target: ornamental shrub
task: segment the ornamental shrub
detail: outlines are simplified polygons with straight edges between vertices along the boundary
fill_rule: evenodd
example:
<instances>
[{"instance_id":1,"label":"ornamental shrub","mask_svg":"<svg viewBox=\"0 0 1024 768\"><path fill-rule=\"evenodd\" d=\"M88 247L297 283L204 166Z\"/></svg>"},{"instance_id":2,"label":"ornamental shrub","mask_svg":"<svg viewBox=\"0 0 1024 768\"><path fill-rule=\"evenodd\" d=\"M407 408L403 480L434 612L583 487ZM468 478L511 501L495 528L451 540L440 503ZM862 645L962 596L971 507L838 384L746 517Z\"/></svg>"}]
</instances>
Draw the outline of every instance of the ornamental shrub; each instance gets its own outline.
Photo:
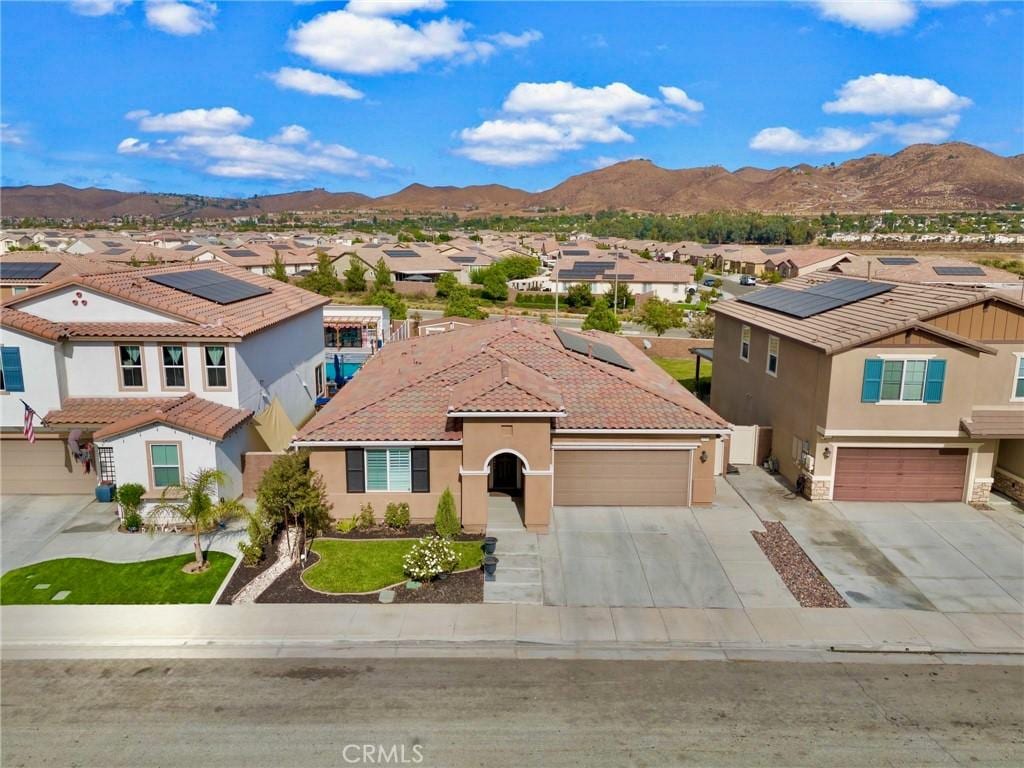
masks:
<instances>
[{"instance_id":1,"label":"ornamental shrub","mask_svg":"<svg viewBox=\"0 0 1024 768\"><path fill-rule=\"evenodd\" d=\"M127 483L118 487L117 492L117 500L124 514L125 518L132 513L138 513L141 506L143 497L145 493L145 489L141 484L135 483Z\"/></svg>"},{"instance_id":2,"label":"ornamental shrub","mask_svg":"<svg viewBox=\"0 0 1024 768\"><path fill-rule=\"evenodd\" d=\"M344 518L337 521L336 530L340 533L344 534L356 529L358 521L356 516L352 518Z\"/></svg>"},{"instance_id":3,"label":"ornamental shrub","mask_svg":"<svg viewBox=\"0 0 1024 768\"><path fill-rule=\"evenodd\" d=\"M439 500L434 522L436 533L440 536L447 539L458 535L461 529L461 525L456 512L455 503L450 489L446 487Z\"/></svg>"},{"instance_id":4,"label":"ornamental shrub","mask_svg":"<svg viewBox=\"0 0 1024 768\"><path fill-rule=\"evenodd\" d=\"M368 503L360 507L360 512L356 518L356 528L363 529L373 528L375 525L375 516L373 507L371 503Z\"/></svg>"},{"instance_id":5,"label":"ornamental shrub","mask_svg":"<svg viewBox=\"0 0 1024 768\"><path fill-rule=\"evenodd\" d=\"M402 530L408 528L410 521L410 511L408 503L396 503L392 502L387 505L384 518L384 522L386 526L393 529Z\"/></svg>"},{"instance_id":6,"label":"ornamental shrub","mask_svg":"<svg viewBox=\"0 0 1024 768\"><path fill-rule=\"evenodd\" d=\"M417 541L403 559L404 572L417 581L428 581L443 573L453 571L458 563L458 555L449 540L433 536L428 536Z\"/></svg>"},{"instance_id":7,"label":"ornamental shrub","mask_svg":"<svg viewBox=\"0 0 1024 768\"><path fill-rule=\"evenodd\" d=\"M125 515L124 522L125 529L131 532L135 532L140 530L143 523L141 515L137 512L133 511Z\"/></svg>"}]
</instances>

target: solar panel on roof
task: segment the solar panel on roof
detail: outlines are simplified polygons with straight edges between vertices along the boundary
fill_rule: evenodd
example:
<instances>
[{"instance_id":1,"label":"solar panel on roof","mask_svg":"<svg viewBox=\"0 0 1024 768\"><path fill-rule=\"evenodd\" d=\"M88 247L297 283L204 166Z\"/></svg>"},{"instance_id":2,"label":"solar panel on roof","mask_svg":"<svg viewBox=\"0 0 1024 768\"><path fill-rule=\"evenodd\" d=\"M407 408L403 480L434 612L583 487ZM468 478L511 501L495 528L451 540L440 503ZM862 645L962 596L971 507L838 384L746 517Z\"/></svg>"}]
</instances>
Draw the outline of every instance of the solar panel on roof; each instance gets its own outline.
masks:
<instances>
[{"instance_id":1,"label":"solar panel on roof","mask_svg":"<svg viewBox=\"0 0 1024 768\"><path fill-rule=\"evenodd\" d=\"M786 252L786 248L762 248L761 251L766 255L774 255Z\"/></svg>"},{"instance_id":2,"label":"solar panel on roof","mask_svg":"<svg viewBox=\"0 0 1024 768\"><path fill-rule=\"evenodd\" d=\"M563 250L561 255L570 256L585 256L589 254L589 250L575 249L571 249L567 250Z\"/></svg>"},{"instance_id":3,"label":"solar panel on roof","mask_svg":"<svg viewBox=\"0 0 1024 768\"><path fill-rule=\"evenodd\" d=\"M226 249L224 252L233 257L245 257L256 256L257 254L251 250L243 249Z\"/></svg>"},{"instance_id":4,"label":"solar panel on roof","mask_svg":"<svg viewBox=\"0 0 1024 768\"><path fill-rule=\"evenodd\" d=\"M981 267L973 266L937 266L932 269L937 275L944 276L985 276L985 271Z\"/></svg>"},{"instance_id":5,"label":"solar panel on roof","mask_svg":"<svg viewBox=\"0 0 1024 768\"><path fill-rule=\"evenodd\" d=\"M401 250L385 250L384 253L392 257L401 258L416 257L419 255L414 251L406 249Z\"/></svg>"},{"instance_id":6,"label":"solar panel on roof","mask_svg":"<svg viewBox=\"0 0 1024 768\"><path fill-rule=\"evenodd\" d=\"M906 266L919 263L917 259L913 257L878 257L878 263L889 266Z\"/></svg>"},{"instance_id":7,"label":"solar panel on roof","mask_svg":"<svg viewBox=\"0 0 1024 768\"><path fill-rule=\"evenodd\" d=\"M608 345L555 328L555 333L565 348L583 355L629 370L635 370L618 352Z\"/></svg>"},{"instance_id":8,"label":"solar panel on roof","mask_svg":"<svg viewBox=\"0 0 1024 768\"><path fill-rule=\"evenodd\" d=\"M14 262L0 261L0 279L38 279L45 276L59 265L58 263L42 262Z\"/></svg>"},{"instance_id":9,"label":"solar panel on roof","mask_svg":"<svg viewBox=\"0 0 1024 768\"><path fill-rule=\"evenodd\" d=\"M103 253L109 255L121 255L128 252L130 250L126 248L110 248Z\"/></svg>"},{"instance_id":10,"label":"solar panel on roof","mask_svg":"<svg viewBox=\"0 0 1024 768\"><path fill-rule=\"evenodd\" d=\"M146 276L149 281L168 287L223 305L271 293L270 289L243 281L210 269L202 269L153 275Z\"/></svg>"},{"instance_id":11,"label":"solar panel on roof","mask_svg":"<svg viewBox=\"0 0 1024 768\"><path fill-rule=\"evenodd\" d=\"M475 262L477 257L473 256L449 256L449 260L454 261L453 262L462 264L471 263Z\"/></svg>"},{"instance_id":12,"label":"solar panel on roof","mask_svg":"<svg viewBox=\"0 0 1024 768\"><path fill-rule=\"evenodd\" d=\"M892 290L893 285L885 283L863 281L841 278L817 285L805 290L800 291L774 286L740 296L737 301L802 319L814 316Z\"/></svg>"}]
</instances>

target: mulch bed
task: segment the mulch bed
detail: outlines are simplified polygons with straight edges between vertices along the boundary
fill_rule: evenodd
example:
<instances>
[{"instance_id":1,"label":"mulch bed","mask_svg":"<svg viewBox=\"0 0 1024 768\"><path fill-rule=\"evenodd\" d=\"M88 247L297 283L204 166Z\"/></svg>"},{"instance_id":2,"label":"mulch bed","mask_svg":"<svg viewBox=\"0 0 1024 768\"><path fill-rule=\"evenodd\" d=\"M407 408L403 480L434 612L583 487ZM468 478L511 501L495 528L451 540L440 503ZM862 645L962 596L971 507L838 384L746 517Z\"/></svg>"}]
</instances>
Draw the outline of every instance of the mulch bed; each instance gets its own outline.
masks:
<instances>
[{"instance_id":1,"label":"mulch bed","mask_svg":"<svg viewBox=\"0 0 1024 768\"><path fill-rule=\"evenodd\" d=\"M484 578L481 569L449 575L447 579L424 584L418 590L408 590L403 586L395 587L395 603L482 603ZM256 603L364 603L379 604L379 593L360 595L328 595L307 588L300 578L303 567L294 566L285 572L276 580L256 599ZM305 568L319 561L319 554L309 551ZM345 536L341 538L356 538Z\"/></svg>"},{"instance_id":2,"label":"mulch bed","mask_svg":"<svg viewBox=\"0 0 1024 768\"><path fill-rule=\"evenodd\" d=\"M247 584L277 561L279 537L286 535L282 528L274 536L264 549L264 557L254 566L247 566L242 560L218 601L218 604L230 604L233 597Z\"/></svg>"},{"instance_id":3,"label":"mulch bed","mask_svg":"<svg viewBox=\"0 0 1024 768\"><path fill-rule=\"evenodd\" d=\"M370 539L416 539L436 534L433 524L414 524L405 529L394 529L383 526L378 526L373 528L353 530L346 533L340 533L334 528L319 537L323 538L365 540ZM477 534L460 533L452 539L458 541L482 541L484 536Z\"/></svg>"},{"instance_id":4,"label":"mulch bed","mask_svg":"<svg viewBox=\"0 0 1024 768\"><path fill-rule=\"evenodd\" d=\"M781 522L764 521L765 532L752 531L752 535L790 591L802 607L849 608L845 600L818 569Z\"/></svg>"}]
</instances>

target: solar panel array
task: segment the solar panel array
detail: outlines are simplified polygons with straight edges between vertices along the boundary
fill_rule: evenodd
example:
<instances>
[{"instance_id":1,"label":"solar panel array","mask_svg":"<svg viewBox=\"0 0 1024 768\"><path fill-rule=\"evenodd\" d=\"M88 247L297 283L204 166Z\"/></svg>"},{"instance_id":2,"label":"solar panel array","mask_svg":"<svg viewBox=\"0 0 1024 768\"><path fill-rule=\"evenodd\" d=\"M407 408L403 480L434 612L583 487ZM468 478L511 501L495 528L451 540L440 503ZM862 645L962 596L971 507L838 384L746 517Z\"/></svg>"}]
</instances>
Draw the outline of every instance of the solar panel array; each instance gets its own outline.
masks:
<instances>
[{"instance_id":1,"label":"solar panel array","mask_svg":"<svg viewBox=\"0 0 1024 768\"><path fill-rule=\"evenodd\" d=\"M766 255L775 255L787 252L785 248L761 248L760 250Z\"/></svg>"},{"instance_id":2,"label":"solar panel array","mask_svg":"<svg viewBox=\"0 0 1024 768\"><path fill-rule=\"evenodd\" d=\"M255 252L245 249L225 249L225 253L233 257L245 257L258 256Z\"/></svg>"},{"instance_id":3,"label":"solar panel array","mask_svg":"<svg viewBox=\"0 0 1024 768\"><path fill-rule=\"evenodd\" d=\"M917 259L913 257L878 257L878 263L888 266L907 266L919 263Z\"/></svg>"},{"instance_id":4,"label":"solar panel array","mask_svg":"<svg viewBox=\"0 0 1024 768\"><path fill-rule=\"evenodd\" d=\"M406 249L400 250L385 250L384 253L391 257L398 258L403 258L418 257L419 255L415 251Z\"/></svg>"},{"instance_id":5,"label":"solar panel array","mask_svg":"<svg viewBox=\"0 0 1024 768\"><path fill-rule=\"evenodd\" d=\"M561 279L575 279L592 280L604 275L606 271L613 268L615 264L608 261L577 261L568 269L563 269L558 272Z\"/></svg>"},{"instance_id":6,"label":"solar panel array","mask_svg":"<svg viewBox=\"0 0 1024 768\"><path fill-rule=\"evenodd\" d=\"M977 266L937 266L932 269L937 275L944 276L985 276L985 270Z\"/></svg>"},{"instance_id":7,"label":"solar panel array","mask_svg":"<svg viewBox=\"0 0 1024 768\"><path fill-rule=\"evenodd\" d=\"M559 329L555 329L555 333L565 348L571 351L629 370L636 370L618 352L608 345Z\"/></svg>"},{"instance_id":8,"label":"solar panel array","mask_svg":"<svg viewBox=\"0 0 1024 768\"><path fill-rule=\"evenodd\" d=\"M271 293L270 289L243 281L210 269L202 269L153 275L146 276L149 281L168 287L223 305Z\"/></svg>"},{"instance_id":9,"label":"solar panel array","mask_svg":"<svg viewBox=\"0 0 1024 768\"><path fill-rule=\"evenodd\" d=\"M572 249L568 250L563 250L561 255L568 256L584 256L589 255L589 251L584 249Z\"/></svg>"},{"instance_id":10,"label":"solar panel array","mask_svg":"<svg viewBox=\"0 0 1024 768\"><path fill-rule=\"evenodd\" d=\"M110 248L103 253L106 255L121 255L129 252L130 249L126 248Z\"/></svg>"},{"instance_id":11,"label":"solar panel array","mask_svg":"<svg viewBox=\"0 0 1024 768\"><path fill-rule=\"evenodd\" d=\"M475 256L449 256L448 259L456 263L463 264L474 263L478 257Z\"/></svg>"},{"instance_id":12,"label":"solar panel array","mask_svg":"<svg viewBox=\"0 0 1024 768\"><path fill-rule=\"evenodd\" d=\"M770 287L739 297L738 301L801 319L814 316L892 290L894 286L890 284L846 279L836 279L802 291L797 291L776 286Z\"/></svg>"},{"instance_id":13,"label":"solar panel array","mask_svg":"<svg viewBox=\"0 0 1024 768\"><path fill-rule=\"evenodd\" d=\"M47 262L9 262L0 260L0 279L38 279L44 277L56 268L60 264Z\"/></svg>"}]
</instances>

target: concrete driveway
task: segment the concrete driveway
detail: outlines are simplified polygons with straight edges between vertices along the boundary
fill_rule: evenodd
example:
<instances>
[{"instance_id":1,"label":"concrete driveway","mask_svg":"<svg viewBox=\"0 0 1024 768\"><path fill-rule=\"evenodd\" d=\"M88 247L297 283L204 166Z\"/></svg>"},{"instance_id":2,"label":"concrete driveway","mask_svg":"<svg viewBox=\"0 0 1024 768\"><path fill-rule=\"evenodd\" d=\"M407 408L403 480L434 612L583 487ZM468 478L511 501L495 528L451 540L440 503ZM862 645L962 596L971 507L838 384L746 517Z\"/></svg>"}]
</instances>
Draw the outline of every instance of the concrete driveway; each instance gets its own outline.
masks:
<instances>
[{"instance_id":1,"label":"concrete driveway","mask_svg":"<svg viewBox=\"0 0 1024 768\"><path fill-rule=\"evenodd\" d=\"M644 606L709 608L794 607L798 605L752 538L750 531L761 527L755 516L745 506L722 504L708 509L613 507L554 507L552 533L539 537L544 603L550 605L591 606Z\"/></svg>"},{"instance_id":2,"label":"concrete driveway","mask_svg":"<svg viewBox=\"0 0 1024 768\"><path fill-rule=\"evenodd\" d=\"M5 495L0 498L0 572L4 573L29 564L62 557L84 557L114 562L133 562L193 552L193 539L188 535L165 533L131 535L119 533L115 505L98 503L88 495ZM237 545L246 535L236 522L228 530L218 531L203 537L204 546L235 556L239 554Z\"/></svg>"},{"instance_id":3,"label":"concrete driveway","mask_svg":"<svg viewBox=\"0 0 1024 768\"><path fill-rule=\"evenodd\" d=\"M728 479L762 520L781 520L815 564L853 607L904 608L950 612L1022 612L1024 605L1024 520L1012 518L1015 513L1002 511L986 513L960 503L814 502L797 497L776 478L756 468L746 468ZM989 515L1002 516L998 521Z\"/></svg>"}]
</instances>

